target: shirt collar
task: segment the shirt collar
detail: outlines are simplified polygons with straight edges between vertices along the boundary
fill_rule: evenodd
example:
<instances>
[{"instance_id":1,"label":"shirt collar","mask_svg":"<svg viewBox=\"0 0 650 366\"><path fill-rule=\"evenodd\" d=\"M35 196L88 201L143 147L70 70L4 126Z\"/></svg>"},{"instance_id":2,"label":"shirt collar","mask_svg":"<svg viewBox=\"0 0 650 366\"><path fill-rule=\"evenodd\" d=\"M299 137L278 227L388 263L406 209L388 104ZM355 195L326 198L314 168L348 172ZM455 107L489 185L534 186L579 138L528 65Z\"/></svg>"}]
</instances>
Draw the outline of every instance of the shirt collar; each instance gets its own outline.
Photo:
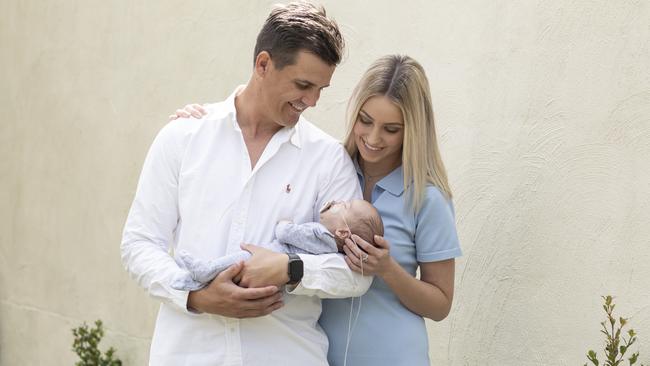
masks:
<instances>
[{"instance_id":1,"label":"shirt collar","mask_svg":"<svg viewBox=\"0 0 650 366\"><path fill-rule=\"evenodd\" d=\"M291 133L290 141L295 147L300 149L302 145L301 146L300 133L300 127L302 124L302 116L301 116L297 124L292 127L291 128L292 132Z\"/></svg>"},{"instance_id":2,"label":"shirt collar","mask_svg":"<svg viewBox=\"0 0 650 366\"><path fill-rule=\"evenodd\" d=\"M285 127L277 132L280 133L288 137L284 141L288 140L293 145L298 148L301 148L300 136L298 127L304 123L302 115L301 115L298 122L292 127ZM237 122L236 114L235 99L236 97L245 86L246 85L239 85L230 95L226 100L226 109L227 113L232 114L233 118L232 119L233 127L236 131L241 132L241 129Z\"/></svg>"},{"instance_id":3,"label":"shirt collar","mask_svg":"<svg viewBox=\"0 0 650 366\"><path fill-rule=\"evenodd\" d=\"M404 178L402 165L401 165L395 169L375 184L379 187L395 196L400 196L404 191ZM355 168L359 177L363 179L364 178L363 173L358 162L358 154L354 161Z\"/></svg>"}]
</instances>

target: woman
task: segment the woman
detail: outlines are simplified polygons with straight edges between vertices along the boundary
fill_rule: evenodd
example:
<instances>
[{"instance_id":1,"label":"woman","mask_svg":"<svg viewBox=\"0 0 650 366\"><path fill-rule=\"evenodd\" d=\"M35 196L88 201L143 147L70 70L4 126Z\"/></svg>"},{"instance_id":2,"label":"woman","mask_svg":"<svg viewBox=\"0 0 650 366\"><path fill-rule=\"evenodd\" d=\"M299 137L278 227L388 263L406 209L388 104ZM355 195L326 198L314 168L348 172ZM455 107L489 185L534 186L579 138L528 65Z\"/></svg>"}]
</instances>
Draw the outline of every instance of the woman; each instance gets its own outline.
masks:
<instances>
[{"instance_id":1,"label":"woman","mask_svg":"<svg viewBox=\"0 0 650 366\"><path fill-rule=\"evenodd\" d=\"M376 236L373 244L356 236L346 242L344 249L347 263L352 270L375 276L372 286L362 299L324 299L320 322L330 341L328 359L331 365L429 365L428 346L424 317L439 321L448 315L452 303L454 284L454 258L461 255L454 222L454 214L446 172L438 148L428 80L422 67L409 56L391 55L380 58L370 66L353 92L348 109L348 130L344 144L355 163L365 199L375 205L383 220L385 237ZM200 115L201 109L190 106L178 111L176 116ZM420 278L416 278L416 271L419 266Z\"/></svg>"}]
</instances>

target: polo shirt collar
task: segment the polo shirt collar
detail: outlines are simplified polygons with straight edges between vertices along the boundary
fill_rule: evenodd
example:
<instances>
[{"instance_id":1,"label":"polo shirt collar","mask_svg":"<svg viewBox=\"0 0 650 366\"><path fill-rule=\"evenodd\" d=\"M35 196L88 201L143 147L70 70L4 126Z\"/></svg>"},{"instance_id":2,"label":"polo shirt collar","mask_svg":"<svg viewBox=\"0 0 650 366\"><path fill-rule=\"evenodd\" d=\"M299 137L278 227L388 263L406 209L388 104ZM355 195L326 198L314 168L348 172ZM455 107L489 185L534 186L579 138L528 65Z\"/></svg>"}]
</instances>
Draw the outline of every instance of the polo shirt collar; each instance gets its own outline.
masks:
<instances>
[{"instance_id":1,"label":"polo shirt collar","mask_svg":"<svg viewBox=\"0 0 650 366\"><path fill-rule=\"evenodd\" d=\"M288 141L297 148L301 148L300 136L298 127L304 123L302 115L301 115L297 124L292 127L284 127L277 132L287 137L282 139L285 141L289 140ZM230 95L226 100L226 109L227 113L232 114L233 118L232 117L233 128L237 131L241 132L241 129L237 122L236 115L235 98L240 91L246 86L244 85L239 85Z\"/></svg>"},{"instance_id":2,"label":"polo shirt collar","mask_svg":"<svg viewBox=\"0 0 650 366\"><path fill-rule=\"evenodd\" d=\"M402 164L386 176L376 183L376 186L390 193L395 196L399 196L403 194L404 190L404 178ZM358 154L354 160L354 164L358 175L361 179L360 180L364 179L363 173L358 162Z\"/></svg>"}]
</instances>

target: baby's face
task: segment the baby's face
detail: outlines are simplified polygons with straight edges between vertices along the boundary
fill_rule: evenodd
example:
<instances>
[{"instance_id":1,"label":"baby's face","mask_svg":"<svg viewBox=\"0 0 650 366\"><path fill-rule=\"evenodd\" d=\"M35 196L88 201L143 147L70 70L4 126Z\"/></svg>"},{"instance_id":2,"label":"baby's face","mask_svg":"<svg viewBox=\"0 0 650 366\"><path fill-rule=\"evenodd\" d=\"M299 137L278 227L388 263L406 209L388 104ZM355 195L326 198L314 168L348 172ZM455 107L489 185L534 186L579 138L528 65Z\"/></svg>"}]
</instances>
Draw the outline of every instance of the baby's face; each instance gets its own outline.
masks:
<instances>
[{"instance_id":1,"label":"baby's face","mask_svg":"<svg viewBox=\"0 0 650 366\"><path fill-rule=\"evenodd\" d=\"M320 212L320 223L326 227L330 232L334 233L338 229L347 229L346 217L350 208L350 202L338 201L330 201L324 205Z\"/></svg>"}]
</instances>

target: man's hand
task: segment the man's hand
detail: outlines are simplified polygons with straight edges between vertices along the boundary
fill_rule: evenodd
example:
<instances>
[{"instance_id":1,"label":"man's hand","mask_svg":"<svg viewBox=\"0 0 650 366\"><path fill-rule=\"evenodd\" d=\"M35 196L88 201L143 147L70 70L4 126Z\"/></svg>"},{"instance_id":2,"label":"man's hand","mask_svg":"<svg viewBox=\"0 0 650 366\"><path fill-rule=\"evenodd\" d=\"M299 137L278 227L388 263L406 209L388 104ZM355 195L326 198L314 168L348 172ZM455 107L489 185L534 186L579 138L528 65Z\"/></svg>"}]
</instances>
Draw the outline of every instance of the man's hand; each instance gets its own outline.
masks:
<instances>
[{"instance_id":1,"label":"man's hand","mask_svg":"<svg viewBox=\"0 0 650 366\"><path fill-rule=\"evenodd\" d=\"M277 253L255 245L249 244L242 244L241 248L251 253L252 257L245 262L243 270L239 274L235 276L235 280L240 286L251 288L266 286L283 286L289 281L288 270L288 255L281 253Z\"/></svg>"},{"instance_id":2,"label":"man's hand","mask_svg":"<svg viewBox=\"0 0 650 366\"><path fill-rule=\"evenodd\" d=\"M238 286L233 282L233 278L241 272L244 265L242 261L220 273L207 287L197 291L192 291L189 293L187 306L191 309L202 312L237 318L242 318L257 317L267 315L283 306L281 299L282 294L277 286L269 286L257 288L243 288Z\"/></svg>"}]
</instances>

